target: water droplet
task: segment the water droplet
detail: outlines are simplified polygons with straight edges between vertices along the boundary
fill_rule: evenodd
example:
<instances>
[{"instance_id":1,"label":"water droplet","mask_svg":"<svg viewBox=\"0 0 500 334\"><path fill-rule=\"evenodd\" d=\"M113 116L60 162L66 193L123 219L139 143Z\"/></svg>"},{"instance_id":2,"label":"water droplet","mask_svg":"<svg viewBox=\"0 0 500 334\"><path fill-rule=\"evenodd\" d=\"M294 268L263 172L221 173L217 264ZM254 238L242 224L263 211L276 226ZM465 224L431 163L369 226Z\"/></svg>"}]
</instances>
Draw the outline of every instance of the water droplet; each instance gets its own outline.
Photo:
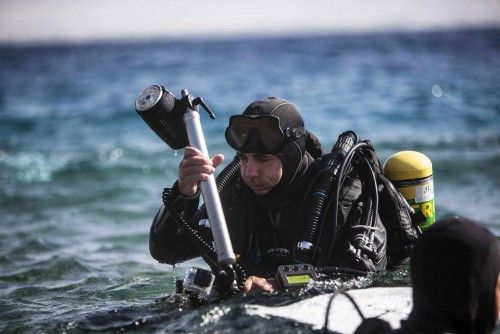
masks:
<instances>
[{"instance_id":1,"label":"water droplet","mask_svg":"<svg viewBox=\"0 0 500 334\"><path fill-rule=\"evenodd\" d=\"M432 94L436 97L442 97L443 95L443 90L441 86L436 84L432 86Z\"/></svg>"},{"instance_id":2,"label":"water droplet","mask_svg":"<svg viewBox=\"0 0 500 334\"><path fill-rule=\"evenodd\" d=\"M175 288L177 285L176 270L176 266L174 263L172 266L173 285Z\"/></svg>"},{"instance_id":3,"label":"water droplet","mask_svg":"<svg viewBox=\"0 0 500 334\"><path fill-rule=\"evenodd\" d=\"M111 154L111 158L116 159L117 159L123 156L123 149L118 147L113 150Z\"/></svg>"},{"instance_id":4,"label":"water droplet","mask_svg":"<svg viewBox=\"0 0 500 334\"><path fill-rule=\"evenodd\" d=\"M174 150L174 156L178 156L178 150Z\"/></svg>"}]
</instances>

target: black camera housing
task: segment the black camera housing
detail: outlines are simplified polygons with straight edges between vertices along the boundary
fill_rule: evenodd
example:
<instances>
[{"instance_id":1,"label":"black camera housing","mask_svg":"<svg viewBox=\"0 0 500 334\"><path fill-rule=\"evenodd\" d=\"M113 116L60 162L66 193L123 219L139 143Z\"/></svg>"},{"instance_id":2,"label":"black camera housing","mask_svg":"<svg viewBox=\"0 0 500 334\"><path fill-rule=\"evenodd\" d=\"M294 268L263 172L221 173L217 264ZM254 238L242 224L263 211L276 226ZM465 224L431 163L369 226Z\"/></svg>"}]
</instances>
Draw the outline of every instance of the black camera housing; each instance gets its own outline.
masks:
<instances>
[{"instance_id":1,"label":"black camera housing","mask_svg":"<svg viewBox=\"0 0 500 334\"><path fill-rule=\"evenodd\" d=\"M151 85L142 92L136 99L135 108L138 114L159 137L171 148L175 150L183 148L189 145L189 141L183 119L183 117L186 106L169 91L163 86L155 85Z\"/></svg>"}]
</instances>

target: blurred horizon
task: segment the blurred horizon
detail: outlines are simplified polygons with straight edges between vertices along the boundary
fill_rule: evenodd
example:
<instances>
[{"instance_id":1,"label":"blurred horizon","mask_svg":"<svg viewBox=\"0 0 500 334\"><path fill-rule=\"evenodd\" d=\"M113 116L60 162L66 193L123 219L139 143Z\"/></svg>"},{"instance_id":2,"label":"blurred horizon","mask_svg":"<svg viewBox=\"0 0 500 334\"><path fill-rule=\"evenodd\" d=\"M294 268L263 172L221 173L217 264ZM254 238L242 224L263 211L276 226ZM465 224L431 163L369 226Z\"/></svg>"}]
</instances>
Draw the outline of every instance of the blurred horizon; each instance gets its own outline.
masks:
<instances>
[{"instance_id":1,"label":"blurred horizon","mask_svg":"<svg viewBox=\"0 0 500 334\"><path fill-rule=\"evenodd\" d=\"M66 2L62 0L49 0L41 2L32 0L17 1L13 0L3 0L0 4L0 45L16 45L118 41L195 39L217 39L312 36L324 35L385 33L485 29L500 28L500 1L487 0L477 1L472 0L438 1L425 0L417 2L408 0L398 1L382 0L372 4L357 0L348 2L321 0L305 5L299 0L256 1L245 3L228 0L212 1L188 0L183 2L146 0L141 2L112 0L104 1L95 0Z\"/></svg>"}]
</instances>

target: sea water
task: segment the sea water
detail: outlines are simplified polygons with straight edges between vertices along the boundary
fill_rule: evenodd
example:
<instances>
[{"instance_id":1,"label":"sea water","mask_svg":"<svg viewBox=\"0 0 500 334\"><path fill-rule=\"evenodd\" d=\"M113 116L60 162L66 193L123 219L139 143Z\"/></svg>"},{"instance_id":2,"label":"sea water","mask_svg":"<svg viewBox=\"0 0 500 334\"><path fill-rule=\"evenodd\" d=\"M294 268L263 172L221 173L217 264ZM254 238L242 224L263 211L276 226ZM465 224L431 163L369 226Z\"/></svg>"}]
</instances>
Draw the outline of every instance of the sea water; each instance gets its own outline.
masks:
<instances>
[{"instance_id":1,"label":"sea water","mask_svg":"<svg viewBox=\"0 0 500 334\"><path fill-rule=\"evenodd\" d=\"M464 215L478 220L499 236L500 230L500 30L492 30L321 36L294 38L128 42L33 46L0 46L0 332L86 332L217 331L302 332L311 330L309 326L278 319L263 319L246 314L242 305L252 303L280 305L306 297L300 294L238 297L196 308L183 297L173 294L175 281L189 264L203 265L200 259L179 265L174 272L171 266L159 264L149 255L148 238L150 223L161 202L162 189L174 183L182 153L177 154L157 138L133 110L136 96L150 84L162 84L178 96L184 87L196 96L202 96L218 117L215 121L201 114L210 154L223 153L229 162L234 153L226 144L223 135L229 115L240 112L253 100L272 95L292 100L302 112L307 127L320 138L326 151L331 149L341 131L350 129L373 142L382 161L399 150L417 150L427 155L433 162L437 219L449 215ZM361 286L409 284L405 268L360 282Z\"/></svg>"}]
</instances>

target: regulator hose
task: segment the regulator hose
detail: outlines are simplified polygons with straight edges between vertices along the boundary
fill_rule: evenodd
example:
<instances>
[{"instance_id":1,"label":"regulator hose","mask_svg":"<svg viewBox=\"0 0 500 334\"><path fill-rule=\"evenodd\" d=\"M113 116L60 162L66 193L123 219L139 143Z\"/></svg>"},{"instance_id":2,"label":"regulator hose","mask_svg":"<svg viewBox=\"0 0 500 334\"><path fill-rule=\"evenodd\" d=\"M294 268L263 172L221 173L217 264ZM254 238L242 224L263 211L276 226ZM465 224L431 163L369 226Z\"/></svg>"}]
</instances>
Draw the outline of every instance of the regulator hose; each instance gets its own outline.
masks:
<instances>
[{"instance_id":1,"label":"regulator hose","mask_svg":"<svg viewBox=\"0 0 500 334\"><path fill-rule=\"evenodd\" d=\"M216 178L217 189L219 193L220 193L240 175L240 163L239 158L235 157L232 162L227 165ZM237 262L232 265L237 275L236 274L238 288L241 290L244 288L244 284L247 278L247 275L242 266Z\"/></svg>"},{"instance_id":2,"label":"regulator hose","mask_svg":"<svg viewBox=\"0 0 500 334\"><path fill-rule=\"evenodd\" d=\"M240 162L238 158L236 157L233 161L226 166L216 178L217 189L219 193L223 191L227 185L231 183L234 179L240 175Z\"/></svg>"},{"instance_id":3,"label":"regulator hose","mask_svg":"<svg viewBox=\"0 0 500 334\"><path fill-rule=\"evenodd\" d=\"M366 141L362 141L353 146L343 161L340 168L339 177L337 178L333 194L328 204L329 208L333 203L333 219L335 219L335 224L337 224L338 214L338 203L340 195L340 190L345 178L345 171L356 153L370 146ZM370 193L372 198L368 200L368 210L364 210L364 213L361 219L361 224L373 228L376 220L376 214L378 210L378 192L376 180L374 172L368 160L361 154L362 159L369 171L370 175L370 183L372 183L373 189ZM334 226L332 230L331 242L323 265L326 265L333 252L335 246L336 232L337 232L335 226ZM374 238L374 233L372 233L370 239Z\"/></svg>"},{"instance_id":4,"label":"regulator hose","mask_svg":"<svg viewBox=\"0 0 500 334\"><path fill-rule=\"evenodd\" d=\"M229 290L231 284L236 273L236 282L239 289L241 290L244 286L247 276L243 268L237 263L233 264L232 268L219 265L217 261L217 254L215 249L197 232L195 228L188 223L180 213L173 209L170 213L173 219L180 223L183 230L190 240L200 251L203 255L203 257L207 262L211 268L217 268L216 276L219 276L224 275L221 280L225 281L225 287ZM228 272L232 269L235 273Z\"/></svg>"},{"instance_id":5,"label":"regulator hose","mask_svg":"<svg viewBox=\"0 0 500 334\"><path fill-rule=\"evenodd\" d=\"M371 177L372 190L370 193L372 197L373 206L372 215L372 221L371 219L372 224L371 227L375 228L376 220L376 216L378 212L379 202L378 186L377 184L376 175L369 161L366 157L367 156L363 156L363 159ZM373 239L373 235L372 233L372 237Z\"/></svg>"},{"instance_id":6,"label":"regulator hose","mask_svg":"<svg viewBox=\"0 0 500 334\"><path fill-rule=\"evenodd\" d=\"M339 171L339 167L358 139L357 135L352 131L346 131L340 135L330 154L324 156L324 160L323 167L313 180L308 190L304 204L309 209L304 217L303 229L300 234L301 238L295 250L294 256L297 261L305 263L312 263L316 253L322 226L322 220L329 205L326 205L333 185L342 175Z\"/></svg>"},{"instance_id":7,"label":"regulator hose","mask_svg":"<svg viewBox=\"0 0 500 334\"><path fill-rule=\"evenodd\" d=\"M331 332L328 330L329 320L330 310L332 306L333 300L339 295L343 295L352 303L362 320L363 321L367 320L366 319L361 310L359 306L352 296L348 294L346 290L342 289L335 291L331 296L328 302L325 313L325 319L323 327L323 333L327 334Z\"/></svg>"}]
</instances>

